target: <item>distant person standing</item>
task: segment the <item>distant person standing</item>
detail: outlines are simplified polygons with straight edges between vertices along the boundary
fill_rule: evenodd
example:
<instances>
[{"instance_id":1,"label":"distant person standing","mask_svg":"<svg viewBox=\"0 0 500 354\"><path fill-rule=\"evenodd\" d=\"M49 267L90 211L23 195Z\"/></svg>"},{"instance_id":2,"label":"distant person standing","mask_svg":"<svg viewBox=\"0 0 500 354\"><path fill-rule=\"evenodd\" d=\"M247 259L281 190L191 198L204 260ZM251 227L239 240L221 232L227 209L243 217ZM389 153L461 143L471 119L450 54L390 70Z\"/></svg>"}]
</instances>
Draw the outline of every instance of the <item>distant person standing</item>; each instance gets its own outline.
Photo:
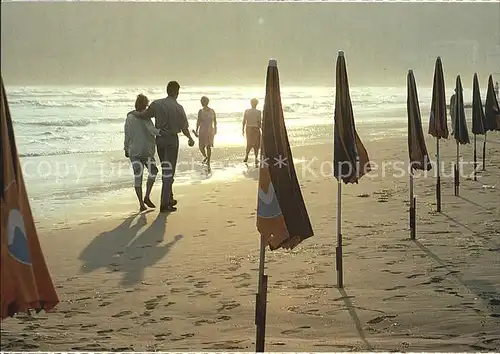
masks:
<instances>
[{"instance_id":1,"label":"distant person standing","mask_svg":"<svg viewBox=\"0 0 500 354\"><path fill-rule=\"evenodd\" d=\"M201 103L202 107L198 113L198 117L196 127L196 134L199 138L199 148L204 158L203 163L207 163L207 169L210 173L211 167L211 150L213 146L214 140L214 136L217 131L217 124L215 111L212 108L208 107L209 101L208 97L204 96L201 99Z\"/></svg>"},{"instance_id":2,"label":"distant person standing","mask_svg":"<svg viewBox=\"0 0 500 354\"><path fill-rule=\"evenodd\" d=\"M155 150L155 137L160 134L159 129L156 129L150 119L140 119L135 116L133 112L142 112L146 110L149 102L146 96L138 94L135 104L135 111L129 112L126 119L124 129L125 138L124 139L124 146L125 156L131 159L134 176L134 185L136 193L140 206L140 211L147 210L146 206L156 208L150 199L150 194L156 178L158 171L154 158ZM143 172L145 165L149 173L146 186L146 193L143 200L142 188Z\"/></svg>"},{"instance_id":3,"label":"distant person standing","mask_svg":"<svg viewBox=\"0 0 500 354\"><path fill-rule=\"evenodd\" d=\"M254 97L251 101L251 108L245 111L242 123L242 134L246 136L247 145L246 146L246 152L244 160L245 164L248 160L249 154L252 149L254 150L255 158L255 165L258 166L258 159L261 140L261 132L262 116L261 111L256 108L258 104L258 100Z\"/></svg>"},{"instance_id":4,"label":"distant person standing","mask_svg":"<svg viewBox=\"0 0 500 354\"><path fill-rule=\"evenodd\" d=\"M497 81L495 85L495 93L498 101L499 99L500 101L499 91L500 93L500 87L498 81Z\"/></svg>"},{"instance_id":5,"label":"distant person standing","mask_svg":"<svg viewBox=\"0 0 500 354\"><path fill-rule=\"evenodd\" d=\"M179 140L178 133L182 132L188 139L188 145L193 147L194 141L190 135L188 121L183 107L177 102L180 86L178 82L174 81L170 81L166 87L167 97L153 101L145 112L135 113L139 118L146 119L155 118L155 127L161 131L161 135L156 137L157 152L162 165L162 188L160 212L172 212L178 210L175 206L178 201L174 199L172 190L177 162L179 146Z\"/></svg>"},{"instance_id":6,"label":"distant person standing","mask_svg":"<svg viewBox=\"0 0 500 354\"><path fill-rule=\"evenodd\" d=\"M450 113L452 129L451 135L455 134L454 133L455 127L455 115L456 97L456 88L455 91L451 97L450 100Z\"/></svg>"}]
</instances>

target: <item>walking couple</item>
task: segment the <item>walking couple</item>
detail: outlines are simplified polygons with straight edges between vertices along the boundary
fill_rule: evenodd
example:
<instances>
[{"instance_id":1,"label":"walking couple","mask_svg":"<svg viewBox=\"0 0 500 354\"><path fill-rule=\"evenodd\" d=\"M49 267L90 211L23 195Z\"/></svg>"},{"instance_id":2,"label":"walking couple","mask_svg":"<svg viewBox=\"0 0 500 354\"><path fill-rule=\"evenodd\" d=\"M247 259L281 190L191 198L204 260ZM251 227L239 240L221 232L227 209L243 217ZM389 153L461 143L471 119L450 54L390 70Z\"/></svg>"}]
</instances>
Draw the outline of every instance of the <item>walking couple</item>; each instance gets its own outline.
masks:
<instances>
[{"instance_id":1,"label":"walking couple","mask_svg":"<svg viewBox=\"0 0 500 354\"><path fill-rule=\"evenodd\" d=\"M135 189L140 206L140 211L145 211L147 207L156 208L149 197L158 172L154 156L156 147L162 170L162 186L160 212L171 212L176 211L177 200L173 197L172 187L176 168L179 148L179 140L178 133L182 132L188 139L189 146L194 146L194 141L190 135L187 117L183 107L177 102L180 86L177 81L170 81L166 87L167 97L153 101L150 105L147 97L141 94L137 96L135 110L128 113L125 125L125 135L124 144L125 156L130 158L133 168ZM144 199L142 193L142 183L144 166L149 172ZM155 124L150 120L155 117Z\"/></svg>"}]
</instances>

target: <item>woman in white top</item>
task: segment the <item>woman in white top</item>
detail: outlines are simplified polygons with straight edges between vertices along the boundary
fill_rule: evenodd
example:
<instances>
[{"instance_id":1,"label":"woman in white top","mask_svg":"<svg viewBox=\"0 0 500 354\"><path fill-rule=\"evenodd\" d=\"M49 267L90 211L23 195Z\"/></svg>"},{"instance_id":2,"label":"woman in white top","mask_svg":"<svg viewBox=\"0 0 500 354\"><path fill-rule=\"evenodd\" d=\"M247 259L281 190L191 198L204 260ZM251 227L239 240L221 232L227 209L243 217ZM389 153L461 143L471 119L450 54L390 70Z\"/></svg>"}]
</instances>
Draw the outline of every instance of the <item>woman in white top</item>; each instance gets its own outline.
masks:
<instances>
[{"instance_id":1,"label":"woman in white top","mask_svg":"<svg viewBox=\"0 0 500 354\"><path fill-rule=\"evenodd\" d=\"M254 150L255 158L255 165L258 166L258 156L261 143L261 111L256 109L259 101L254 97L251 101L251 108L245 111L242 124L242 133L244 136L246 131L246 138L247 142L246 151L244 162L248 161L249 154L252 149Z\"/></svg>"},{"instance_id":2,"label":"woman in white top","mask_svg":"<svg viewBox=\"0 0 500 354\"><path fill-rule=\"evenodd\" d=\"M198 134L199 142L199 148L204 158L203 163L206 163L208 170L210 170L211 154L211 148L213 147L214 137L217 131L217 127L216 116L215 111L208 106L209 101L208 97L204 96L201 99L202 109L199 110L196 128L196 133Z\"/></svg>"}]
</instances>

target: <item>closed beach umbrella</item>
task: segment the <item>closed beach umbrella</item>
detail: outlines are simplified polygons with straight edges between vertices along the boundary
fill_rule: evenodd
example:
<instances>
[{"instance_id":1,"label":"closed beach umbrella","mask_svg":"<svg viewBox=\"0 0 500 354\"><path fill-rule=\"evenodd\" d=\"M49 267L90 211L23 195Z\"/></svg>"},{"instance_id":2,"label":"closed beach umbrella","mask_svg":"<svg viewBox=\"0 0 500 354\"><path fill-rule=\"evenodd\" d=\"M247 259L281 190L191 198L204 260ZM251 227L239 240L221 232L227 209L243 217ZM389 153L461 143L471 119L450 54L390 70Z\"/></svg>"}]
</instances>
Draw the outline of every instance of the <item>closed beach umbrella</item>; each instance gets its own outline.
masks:
<instances>
[{"instance_id":1,"label":"closed beach umbrella","mask_svg":"<svg viewBox=\"0 0 500 354\"><path fill-rule=\"evenodd\" d=\"M339 287L343 288L342 244L341 221L341 207L342 181L345 183L358 183L360 178L371 170L368 154L356 131L352 106L349 90L348 78L345 59L343 51L339 51L336 66L336 87L334 117L334 175L338 182L337 221L337 241L336 256L337 282Z\"/></svg>"},{"instance_id":2,"label":"closed beach umbrella","mask_svg":"<svg viewBox=\"0 0 500 354\"><path fill-rule=\"evenodd\" d=\"M474 135L474 180L477 180L476 174L477 168L476 135L485 135L485 131L484 122L485 118L480 91L478 77L476 72L473 79L473 91L472 114L472 132ZM483 167L484 165L484 150L483 152Z\"/></svg>"},{"instance_id":3,"label":"closed beach umbrella","mask_svg":"<svg viewBox=\"0 0 500 354\"><path fill-rule=\"evenodd\" d=\"M485 117L484 110L481 97L478 77L476 72L473 79L473 91L472 114L472 133L475 135L484 135L485 131L484 123Z\"/></svg>"},{"instance_id":4,"label":"closed beach umbrella","mask_svg":"<svg viewBox=\"0 0 500 354\"><path fill-rule=\"evenodd\" d=\"M456 82L455 93L456 91L456 103L454 107L454 118L455 120L454 125L455 129L454 133L454 137L456 141L456 153L455 176L455 195L459 195L460 173L459 149L460 145L470 144L470 142L466 120L465 113L463 97L463 90L461 82L460 75L457 75Z\"/></svg>"},{"instance_id":5,"label":"closed beach umbrella","mask_svg":"<svg viewBox=\"0 0 500 354\"><path fill-rule=\"evenodd\" d=\"M423 132L417 90L414 75L412 70L409 70L407 78L407 102L408 124L408 141L409 157L412 169L429 171L432 167L430 159L427 150Z\"/></svg>"},{"instance_id":6,"label":"closed beach umbrella","mask_svg":"<svg viewBox=\"0 0 500 354\"><path fill-rule=\"evenodd\" d=\"M266 93L263 111L262 134L262 158L259 179L257 218L257 227L260 234L264 236L272 251L280 247L287 248L292 248L305 239L314 235L297 178L285 125L281 100L278 68L276 60L270 60L267 71L266 88Z\"/></svg>"},{"instance_id":7,"label":"closed beach umbrella","mask_svg":"<svg viewBox=\"0 0 500 354\"><path fill-rule=\"evenodd\" d=\"M437 57L435 65L433 84L433 89L431 105L429 126L428 133L436 138L436 144L437 148L436 155L437 175L436 188L436 197L437 211L441 212L441 190L440 179L439 140L442 138L447 139L449 135L447 123L446 99L444 77L441 58Z\"/></svg>"},{"instance_id":8,"label":"closed beach umbrella","mask_svg":"<svg viewBox=\"0 0 500 354\"><path fill-rule=\"evenodd\" d=\"M415 239L416 233L416 199L413 192L413 170L422 170L429 171L432 167L430 159L427 150L423 132L417 90L414 75L412 70L409 70L407 77L407 103L408 125L408 147L410 166L410 234L412 239Z\"/></svg>"},{"instance_id":9,"label":"closed beach umbrella","mask_svg":"<svg viewBox=\"0 0 500 354\"><path fill-rule=\"evenodd\" d=\"M470 143L467 125L466 121L464 105L463 96L463 90L459 74L456 79L456 87L455 89L456 93L455 118L455 124L454 122L455 130L454 137L457 143L462 145Z\"/></svg>"},{"instance_id":10,"label":"closed beach umbrella","mask_svg":"<svg viewBox=\"0 0 500 354\"><path fill-rule=\"evenodd\" d=\"M51 310L59 301L43 256L31 212L15 141L12 122L2 78L1 87L1 133L2 137L1 150L1 178L2 182L1 197L1 234L0 267L1 319L6 318L20 312L47 310Z\"/></svg>"},{"instance_id":11,"label":"closed beach umbrella","mask_svg":"<svg viewBox=\"0 0 500 354\"><path fill-rule=\"evenodd\" d=\"M495 92L493 82L493 78L491 74L489 77L487 94L485 104L485 127L486 131L500 131L500 109L498 101Z\"/></svg>"},{"instance_id":12,"label":"closed beach umbrella","mask_svg":"<svg viewBox=\"0 0 500 354\"><path fill-rule=\"evenodd\" d=\"M259 288L256 304L256 317L255 322L257 327L256 340L256 352L263 352L265 344L266 301L267 291L267 277L264 273L265 255L265 249L268 244L271 250L282 248L291 249L304 240L314 235L297 178L287 134L281 101L278 69L276 60L271 59L268 64L266 82L266 93L263 113L261 163L259 178L257 214L257 228L261 236L259 271Z\"/></svg>"}]
</instances>

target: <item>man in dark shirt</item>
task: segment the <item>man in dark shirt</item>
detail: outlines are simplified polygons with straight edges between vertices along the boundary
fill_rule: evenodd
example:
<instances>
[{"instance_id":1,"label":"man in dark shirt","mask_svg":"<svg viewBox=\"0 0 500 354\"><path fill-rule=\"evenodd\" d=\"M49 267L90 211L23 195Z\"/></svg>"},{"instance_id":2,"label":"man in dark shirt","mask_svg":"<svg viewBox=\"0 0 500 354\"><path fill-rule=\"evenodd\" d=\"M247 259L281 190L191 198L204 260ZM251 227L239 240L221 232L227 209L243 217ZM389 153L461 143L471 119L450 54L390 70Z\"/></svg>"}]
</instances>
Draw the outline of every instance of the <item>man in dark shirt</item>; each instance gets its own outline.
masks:
<instances>
[{"instance_id":1,"label":"man in dark shirt","mask_svg":"<svg viewBox=\"0 0 500 354\"><path fill-rule=\"evenodd\" d=\"M182 132L188 139L189 146L194 146L194 141L190 134L186 114L182 106L177 102L180 86L177 81L170 81L167 86L167 97L153 101L147 109L141 113L136 113L136 116L146 119L155 117L155 127L161 131L161 135L156 138L156 142L158 154L162 167L162 187L160 212L171 212L177 210L175 206L177 202L173 197L172 188L177 162L179 146L179 142L178 133Z\"/></svg>"}]
</instances>

